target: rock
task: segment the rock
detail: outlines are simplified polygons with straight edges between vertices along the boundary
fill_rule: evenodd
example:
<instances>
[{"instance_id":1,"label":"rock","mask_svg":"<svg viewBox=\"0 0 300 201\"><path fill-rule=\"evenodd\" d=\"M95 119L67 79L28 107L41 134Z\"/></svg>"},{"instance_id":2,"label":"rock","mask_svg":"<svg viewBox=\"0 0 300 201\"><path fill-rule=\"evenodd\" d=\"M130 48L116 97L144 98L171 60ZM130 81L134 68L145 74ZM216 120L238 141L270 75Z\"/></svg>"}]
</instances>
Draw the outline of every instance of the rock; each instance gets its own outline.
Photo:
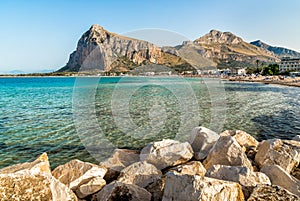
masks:
<instances>
[{"instance_id":1,"label":"rock","mask_svg":"<svg viewBox=\"0 0 300 201\"><path fill-rule=\"evenodd\" d=\"M154 165L159 169L161 170L167 167L171 166L175 166L186 162L190 160L193 156L193 151L191 146L188 142L182 143L172 140L162 140L164 141L155 142L151 143L144 148L142 150L140 156L141 161L145 161Z\"/></svg>"},{"instance_id":2,"label":"rock","mask_svg":"<svg viewBox=\"0 0 300 201\"><path fill-rule=\"evenodd\" d=\"M245 147L245 148L247 151L253 149L255 149L258 145L259 144L257 140L253 137L247 133L243 131L239 130L226 130L219 135L222 136L230 136L234 137L237 142L238 142L241 147Z\"/></svg>"},{"instance_id":3,"label":"rock","mask_svg":"<svg viewBox=\"0 0 300 201\"><path fill-rule=\"evenodd\" d=\"M254 190L250 197L247 201L299 201L300 199L299 197L291 193L285 189L278 186L262 185L258 185Z\"/></svg>"},{"instance_id":4,"label":"rock","mask_svg":"<svg viewBox=\"0 0 300 201\"><path fill-rule=\"evenodd\" d=\"M110 158L100 163L100 166L106 167L108 170L104 178L107 182L110 182L116 179L119 175L121 170L130 165L140 160L140 152L135 150L121 149L116 149Z\"/></svg>"},{"instance_id":5,"label":"rock","mask_svg":"<svg viewBox=\"0 0 300 201\"><path fill-rule=\"evenodd\" d=\"M237 166L243 166L247 167L251 170L253 170L251 163L248 159L242 148L233 137L229 136L221 136L217 142L215 144L204 161L203 163L204 167L208 170L209 169L214 165L218 165Z\"/></svg>"},{"instance_id":6,"label":"rock","mask_svg":"<svg viewBox=\"0 0 300 201\"><path fill-rule=\"evenodd\" d=\"M77 198L73 192L63 184L49 174L31 174L31 172L21 172L23 173L7 174L0 174L0 200L14 201L25 200L30 200L69 201L77 201Z\"/></svg>"},{"instance_id":7,"label":"rock","mask_svg":"<svg viewBox=\"0 0 300 201\"><path fill-rule=\"evenodd\" d=\"M68 187L75 192L79 192L81 190L77 191L77 190L81 185L86 184L88 185L88 182L95 178L99 178L97 179L103 178L107 171L107 169L103 167L89 163L80 161L81 160L73 160L63 165L59 166L52 171L53 176ZM91 189L93 185L94 184L91 184Z\"/></svg>"},{"instance_id":8,"label":"rock","mask_svg":"<svg viewBox=\"0 0 300 201\"><path fill-rule=\"evenodd\" d=\"M162 178L161 180L162 174L160 170L159 170L153 165L146 162L137 162L122 170L119 177L118 176L118 181L128 184L134 184L147 190L151 193L153 198L156 198L153 200L161 200L162 194Z\"/></svg>"},{"instance_id":9,"label":"rock","mask_svg":"<svg viewBox=\"0 0 300 201\"><path fill-rule=\"evenodd\" d=\"M300 142L300 135L296 135L296 136L292 138L292 140Z\"/></svg>"},{"instance_id":10,"label":"rock","mask_svg":"<svg viewBox=\"0 0 300 201\"><path fill-rule=\"evenodd\" d=\"M260 172L254 172L249 169L250 168L239 166L231 166L215 165L210 169L208 170L205 176L217 179L236 182L242 185L244 194L246 198L249 197L252 192L253 188L260 184L267 184L271 185L270 179L264 174Z\"/></svg>"},{"instance_id":11,"label":"rock","mask_svg":"<svg viewBox=\"0 0 300 201\"><path fill-rule=\"evenodd\" d=\"M151 199L151 194L144 189L136 185L132 184L127 184L117 181L115 181L105 186L101 191L97 193L95 197L95 201L123 201L150 201Z\"/></svg>"},{"instance_id":12,"label":"rock","mask_svg":"<svg viewBox=\"0 0 300 201\"><path fill-rule=\"evenodd\" d=\"M284 169L277 165L265 165L261 170L261 172L265 173L270 179L272 183L272 185L276 185L286 189L287 190L294 194L298 196L300 196L300 181L292 176L284 170Z\"/></svg>"},{"instance_id":13,"label":"rock","mask_svg":"<svg viewBox=\"0 0 300 201\"><path fill-rule=\"evenodd\" d=\"M197 161L192 161L181 165L179 165L170 169L169 171L175 171L182 174L186 174L195 175L204 176L206 172L206 170L202 164L201 162Z\"/></svg>"},{"instance_id":14,"label":"rock","mask_svg":"<svg viewBox=\"0 0 300 201\"><path fill-rule=\"evenodd\" d=\"M207 157L208 153L220 136L218 134L211 130L204 127L195 127L192 131L192 132L188 140L191 145L193 149L195 158L198 160L202 160Z\"/></svg>"},{"instance_id":15,"label":"rock","mask_svg":"<svg viewBox=\"0 0 300 201\"><path fill-rule=\"evenodd\" d=\"M278 139L274 139L270 140L267 140L262 142L258 149L258 151L255 157L255 162L261 167L267 165L278 165L282 167L283 169L289 173L299 164L300 158L299 150L297 146L298 144L300 148L300 146L299 142L293 141L285 141Z\"/></svg>"},{"instance_id":16,"label":"rock","mask_svg":"<svg viewBox=\"0 0 300 201\"><path fill-rule=\"evenodd\" d=\"M83 198L88 196L89 195L93 194L99 191L106 185L106 181L103 178L99 177L95 177L92 179L87 183L82 185L76 190L76 194L79 198Z\"/></svg>"},{"instance_id":17,"label":"rock","mask_svg":"<svg viewBox=\"0 0 300 201\"><path fill-rule=\"evenodd\" d=\"M157 180L161 180L162 172L153 165L146 162L138 162L129 166L122 170L119 177L118 176L118 181L129 184L134 184L139 186L146 189L149 184L157 182Z\"/></svg>"},{"instance_id":18,"label":"rock","mask_svg":"<svg viewBox=\"0 0 300 201\"><path fill-rule=\"evenodd\" d=\"M233 182L223 181L211 178L204 177L196 175L184 175L176 173L170 172L167 175L164 193L162 201L182 201L186 200L193 201L203 200L208 201L222 201L226 200L229 201L244 200L244 197L241 186L238 184Z\"/></svg>"},{"instance_id":19,"label":"rock","mask_svg":"<svg viewBox=\"0 0 300 201\"><path fill-rule=\"evenodd\" d=\"M27 162L7 167L0 170L0 174L19 173L30 171L32 175L33 174L38 174L42 173L51 174L51 171L49 162L48 158L47 153L44 153L38 157L35 161L31 162Z\"/></svg>"}]
</instances>

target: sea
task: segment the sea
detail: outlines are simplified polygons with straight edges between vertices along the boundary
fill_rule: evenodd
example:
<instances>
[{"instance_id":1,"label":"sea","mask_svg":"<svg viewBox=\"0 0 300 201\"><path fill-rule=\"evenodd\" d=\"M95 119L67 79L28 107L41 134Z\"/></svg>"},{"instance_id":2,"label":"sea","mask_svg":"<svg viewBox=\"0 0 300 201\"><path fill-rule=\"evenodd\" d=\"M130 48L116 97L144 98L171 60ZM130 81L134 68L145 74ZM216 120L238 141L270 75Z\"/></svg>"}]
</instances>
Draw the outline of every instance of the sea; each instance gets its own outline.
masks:
<instances>
[{"instance_id":1,"label":"sea","mask_svg":"<svg viewBox=\"0 0 300 201\"><path fill-rule=\"evenodd\" d=\"M258 140L263 140L272 138L289 139L300 133L300 88L276 85L257 83L223 81L218 79L175 77L11 77L0 79L0 168L19 163L33 160L43 152L47 152L52 168L69 161L75 159L96 163L100 162L110 155L115 148L140 149L152 141L167 139L186 141L192 129L197 126L205 126L219 133L225 130L243 130L252 135Z\"/></svg>"}]
</instances>

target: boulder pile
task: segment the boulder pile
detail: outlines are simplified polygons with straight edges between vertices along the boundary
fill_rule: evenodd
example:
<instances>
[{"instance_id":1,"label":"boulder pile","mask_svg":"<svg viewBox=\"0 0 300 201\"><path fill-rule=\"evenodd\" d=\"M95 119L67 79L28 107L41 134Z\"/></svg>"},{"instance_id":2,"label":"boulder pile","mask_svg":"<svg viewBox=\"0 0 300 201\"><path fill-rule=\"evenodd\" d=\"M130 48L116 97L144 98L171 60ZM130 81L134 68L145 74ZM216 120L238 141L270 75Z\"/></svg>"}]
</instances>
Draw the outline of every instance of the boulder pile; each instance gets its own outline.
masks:
<instances>
[{"instance_id":1,"label":"boulder pile","mask_svg":"<svg viewBox=\"0 0 300 201\"><path fill-rule=\"evenodd\" d=\"M300 136L296 136L293 140L272 139L259 142L249 134L243 131L228 131L218 134L204 127L198 127L193 129L188 142L181 142L168 139L151 143L139 151L134 150L116 149L111 157L97 165L79 160L73 160L57 167L51 171L47 153L42 154L35 161L15 165L0 169L0 200L42 200L65 201L171 201L241 201L246 200L250 201L259 200L300 200Z\"/></svg>"}]
</instances>

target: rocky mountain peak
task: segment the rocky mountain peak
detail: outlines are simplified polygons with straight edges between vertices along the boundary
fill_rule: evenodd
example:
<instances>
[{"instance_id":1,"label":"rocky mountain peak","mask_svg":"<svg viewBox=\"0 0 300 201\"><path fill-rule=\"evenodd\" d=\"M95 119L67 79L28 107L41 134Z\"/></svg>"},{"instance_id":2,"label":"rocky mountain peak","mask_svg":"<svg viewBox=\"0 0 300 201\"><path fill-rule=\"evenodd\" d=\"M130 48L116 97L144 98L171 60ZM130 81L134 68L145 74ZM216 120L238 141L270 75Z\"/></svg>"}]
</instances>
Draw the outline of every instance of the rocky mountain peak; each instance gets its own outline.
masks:
<instances>
[{"instance_id":1,"label":"rocky mountain peak","mask_svg":"<svg viewBox=\"0 0 300 201\"><path fill-rule=\"evenodd\" d=\"M223 32L216 30L211 30L209 33L200 38L195 40L194 42L200 44L234 44L238 44L244 41L239 37L238 37L230 32Z\"/></svg>"}]
</instances>

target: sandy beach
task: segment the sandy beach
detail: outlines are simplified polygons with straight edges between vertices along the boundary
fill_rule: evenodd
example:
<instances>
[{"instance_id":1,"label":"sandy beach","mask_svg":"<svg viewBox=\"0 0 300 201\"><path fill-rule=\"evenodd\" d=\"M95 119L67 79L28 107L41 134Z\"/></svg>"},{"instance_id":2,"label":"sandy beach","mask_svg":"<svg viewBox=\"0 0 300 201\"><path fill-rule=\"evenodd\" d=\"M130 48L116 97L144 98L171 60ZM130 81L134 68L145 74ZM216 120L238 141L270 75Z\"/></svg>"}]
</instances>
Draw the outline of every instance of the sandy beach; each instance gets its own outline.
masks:
<instances>
[{"instance_id":1,"label":"sandy beach","mask_svg":"<svg viewBox=\"0 0 300 201\"><path fill-rule=\"evenodd\" d=\"M300 77L282 76L264 76L258 75L260 76L234 76L222 77L223 80L233 81L246 82L258 82L268 84L276 84L283 85L287 86L300 87Z\"/></svg>"}]
</instances>

